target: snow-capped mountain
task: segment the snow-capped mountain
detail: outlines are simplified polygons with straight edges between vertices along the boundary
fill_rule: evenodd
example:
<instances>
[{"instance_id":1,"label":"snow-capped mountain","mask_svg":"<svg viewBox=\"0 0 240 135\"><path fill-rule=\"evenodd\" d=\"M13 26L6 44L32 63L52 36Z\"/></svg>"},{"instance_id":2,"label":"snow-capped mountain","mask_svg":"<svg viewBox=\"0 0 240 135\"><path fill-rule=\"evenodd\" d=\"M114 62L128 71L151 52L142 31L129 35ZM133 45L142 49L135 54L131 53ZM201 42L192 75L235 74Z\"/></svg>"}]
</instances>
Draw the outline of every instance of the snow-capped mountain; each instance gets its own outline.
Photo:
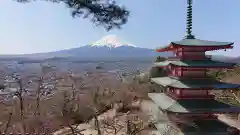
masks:
<instances>
[{"instance_id":1,"label":"snow-capped mountain","mask_svg":"<svg viewBox=\"0 0 240 135\"><path fill-rule=\"evenodd\" d=\"M45 58L62 57L60 58L72 57L80 59L99 59L118 58L123 59L130 58L155 58L160 55L161 56L170 56L171 54L167 52L165 53L157 53L153 50L155 49L141 48L136 46L123 40L114 35L109 35L111 36L106 36L95 42L91 43L87 45L81 46L77 48L75 48L53 52L43 53L34 54L20 55L24 57L39 58Z\"/></svg>"},{"instance_id":2,"label":"snow-capped mountain","mask_svg":"<svg viewBox=\"0 0 240 135\"><path fill-rule=\"evenodd\" d=\"M37 61L41 59L61 60L67 58L79 60L94 60L119 59L123 60L124 59L129 59L136 58L141 60L146 58L147 59L151 58L149 59L154 60L158 56L167 57L172 55L172 53L166 52L161 53L157 53L153 50L155 49L141 48L136 46L126 41L122 40L116 36L114 35L110 35L102 38L101 39L86 45L75 48L70 49L44 53L31 54L19 55L0 55L0 59L3 60L12 60L23 61L27 59L33 59ZM213 55L211 59L226 62L233 62L240 63L240 59L239 57L235 58L224 57L224 56Z\"/></svg>"},{"instance_id":3,"label":"snow-capped mountain","mask_svg":"<svg viewBox=\"0 0 240 135\"><path fill-rule=\"evenodd\" d=\"M110 36L106 36L97 41L90 44L89 45L93 47L103 47L116 48L124 46L126 46L137 47L132 44L125 41L120 40L116 35L108 35Z\"/></svg>"}]
</instances>

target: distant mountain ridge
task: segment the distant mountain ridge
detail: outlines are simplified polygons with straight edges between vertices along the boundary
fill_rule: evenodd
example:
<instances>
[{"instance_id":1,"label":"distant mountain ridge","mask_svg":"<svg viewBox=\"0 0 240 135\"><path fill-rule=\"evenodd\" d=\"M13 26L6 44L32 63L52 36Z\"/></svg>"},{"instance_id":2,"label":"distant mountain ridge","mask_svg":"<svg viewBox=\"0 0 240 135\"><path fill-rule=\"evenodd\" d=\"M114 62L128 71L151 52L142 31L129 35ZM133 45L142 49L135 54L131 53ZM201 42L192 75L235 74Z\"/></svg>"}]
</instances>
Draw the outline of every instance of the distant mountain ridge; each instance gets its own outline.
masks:
<instances>
[{"instance_id":1,"label":"distant mountain ridge","mask_svg":"<svg viewBox=\"0 0 240 135\"><path fill-rule=\"evenodd\" d=\"M109 36L104 37L97 41L86 45L75 48L64 50L57 51L53 52L42 53L30 54L20 55L8 56L11 57L29 57L37 59L44 59L56 57L66 58L67 57L72 57L81 59L96 58L100 59L100 58L104 59L105 58L125 58L123 59L130 58L137 58L152 57L156 57L160 55L160 56L165 57L171 56L171 53L168 52L159 54L154 51L154 49L142 48L136 46L132 44L125 41L120 40L117 36L111 35Z\"/></svg>"},{"instance_id":2,"label":"distant mountain ridge","mask_svg":"<svg viewBox=\"0 0 240 135\"><path fill-rule=\"evenodd\" d=\"M37 62L43 60L50 60L61 61L61 60L65 61L69 60L76 61L88 61L109 60L129 60L127 59L134 60L152 60L156 59L157 56L166 57L172 56L172 53L168 52L157 53L154 49L144 48L138 47L126 41L120 40L117 36L113 35L109 35L102 38L101 39L87 45L82 46L75 48L57 51L53 52L39 53L34 54L14 55L0 55L0 60L11 60L26 61L30 61ZM235 58L231 57L227 57L219 55L213 55L211 59L226 62L233 62L240 63L240 57Z\"/></svg>"}]
</instances>

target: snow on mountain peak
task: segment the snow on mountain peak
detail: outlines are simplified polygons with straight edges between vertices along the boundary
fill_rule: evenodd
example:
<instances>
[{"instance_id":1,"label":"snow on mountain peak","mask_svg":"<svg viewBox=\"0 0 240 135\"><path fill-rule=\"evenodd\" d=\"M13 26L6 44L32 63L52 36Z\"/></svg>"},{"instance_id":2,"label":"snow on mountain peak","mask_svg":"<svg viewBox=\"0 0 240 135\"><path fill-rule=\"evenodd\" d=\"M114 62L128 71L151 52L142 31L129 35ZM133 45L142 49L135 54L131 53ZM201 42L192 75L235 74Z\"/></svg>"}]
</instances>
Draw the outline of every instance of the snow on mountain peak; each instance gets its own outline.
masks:
<instances>
[{"instance_id":1,"label":"snow on mountain peak","mask_svg":"<svg viewBox=\"0 0 240 135\"><path fill-rule=\"evenodd\" d=\"M109 35L107 36L106 36L95 42L90 44L90 46L100 47L104 47L105 46L111 48L115 48L123 46L128 46L137 47L131 44L121 40L115 35Z\"/></svg>"}]
</instances>

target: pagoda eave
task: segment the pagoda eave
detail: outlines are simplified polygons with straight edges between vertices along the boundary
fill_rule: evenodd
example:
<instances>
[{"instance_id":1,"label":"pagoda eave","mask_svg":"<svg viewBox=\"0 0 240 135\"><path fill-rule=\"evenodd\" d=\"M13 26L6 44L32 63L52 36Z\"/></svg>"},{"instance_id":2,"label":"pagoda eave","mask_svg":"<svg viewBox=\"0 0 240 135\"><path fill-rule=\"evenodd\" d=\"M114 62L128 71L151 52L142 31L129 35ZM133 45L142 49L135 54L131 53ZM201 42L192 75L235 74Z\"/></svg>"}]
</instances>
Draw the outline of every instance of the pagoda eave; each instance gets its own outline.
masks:
<instances>
[{"instance_id":1,"label":"pagoda eave","mask_svg":"<svg viewBox=\"0 0 240 135\"><path fill-rule=\"evenodd\" d=\"M222 88L208 87L193 88L187 88L177 87L162 85L163 86L167 88L170 88L182 90L197 90L195 91L200 90L213 90L218 91L225 90L229 90L230 88ZM239 90L239 87L235 88L231 88L232 91L233 90ZM157 84L160 85L162 84Z\"/></svg>"},{"instance_id":2,"label":"pagoda eave","mask_svg":"<svg viewBox=\"0 0 240 135\"><path fill-rule=\"evenodd\" d=\"M218 81L214 81L210 79L208 80L204 79L201 81L202 80L186 79L181 79L183 80L176 79L169 77L159 77L157 78L152 78L151 80L155 83L159 85L161 85L165 87L169 87L183 89L195 89L193 90L200 89L210 89L208 90L214 89L218 90L229 89L239 89L240 87L240 85L239 84L235 84L225 83ZM202 82L199 82L200 81Z\"/></svg>"},{"instance_id":3,"label":"pagoda eave","mask_svg":"<svg viewBox=\"0 0 240 135\"><path fill-rule=\"evenodd\" d=\"M181 68L189 68L186 70L190 70L195 71L201 69L232 69L235 67L233 66L224 66L218 67L220 66L196 66L192 67L188 66L180 66L172 64L168 64L170 65L158 66L155 67L159 68L168 68L169 66L173 66Z\"/></svg>"},{"instance_id":4,"label":"pagoda eave","mask_svg":"<svg viewBox=\"0 0 240 135\"><path fill-rule=\"evenodd\" d=\"M229 90L229 88L223 88L219 89L211 87L197 88L183 88L168 86L166 86L164 87L177 89L184 90L218 90L216 91L225 90ZM240 88L231 88L231 90L237 90Z\"/></svg>"},{"instance_id":5,"label":"pagoda eave","mask_svg":"<svg viewBox=\"0 0 240 135\"><path fill-rule=\"evenodd\" d=\"M217 120L210 120L206 121L198 122L195 124L195 121L186 121L186 122L179 125L183 125L180 127L175 126L179 124L178 122L175 123L173 122L158 122L154 124L157 129L158 129L160 135L163 135L167 133L177 135L216 135L218 134L225 135L229 134L228 129L230 126ZM181 127L186 127L182 129L181 128ZM213 123L212 121L217 121ZM200 121L199 119L198 121Z\"/></svg>"},{"instance_id":6,"label":"pagoda eave","mask_svg":"<svg viewBox=\"0 0 240 135\"><path fill-rule=\"evenodd\" d=\"M233 48L232 44L233 46L233 43L231 43L223 45L210 45L206 44L198 45L187 45L179 44L172 42L171 41L171 45L175 47L181 48L188 47L192 47L196 48L194 47L208 48L214 48L218 49L216 48L226 49L224 48L228 49L229 47L229 49Z\"/></svg>"},{"instance_id":7,"label":"pagoda eave","mask_svg":"<svg viewBox=\"0 0 240 135\"><path fill-rule=\"evenodd\" d=\"M220 102L214 99L192 99L190 103L189 100L185 99L176 100L163 93L149 93L148 95L151 99L160 109L171 113L188 114L199 114L218 113L239 113L240 111L240 107L236 106L233 107L233 106Z\"/></svg>"},{"instance_id":8,"label":"pagoda eave","mask_svg":"<svg viewBox=\"0 0 240 135\"><path fill-rule=\"evenodd\" d=\"M234 63L220 62L221 61L205 60L192 61L186 60L164 60L166 61L158 62L154 63L155 66L159 68L168 68L169 66L170 70L173 66L173 68L177 67L184 68L181 70L188 70L195 71L205 69L229 69L236 68L234 67L238 64Z\"/></svg>"},{"instance_id":9,"label":"pagoda eave","mask_svg":"<svg viewBox=\"0 0 240 135\"><path fill-rule=\"evenodd\" d=\"M162 52L171 51L175 50L175 47L171 44L169 45L155 49L157 50L154 51L158 52Z\"/></svg>"},{"instance_id":10,"label":"pagoda eave","mask_svg":"<svg viewBox=\"0 0 240 135\"><path fill-rule=\"evenodd\" d=\"M179 111L165 110L165 112L167 112L169 114L175 114L183 116L185 115L188 116L192 115L192 116L196 115L209 114L213 114L211 113L218 114L225 114L234 113L238 113L240 112L240 108L238 107L239 108L235 107L237 108L233 108L217 109L204 109L204 108L199 110L195 110L183 111Z\"/></svg>"},{"instance_id":11,"label":"pagoda eave","mask_svg":"<svg viewBox=\"0 0 240 135\"><path fill-rule=\"evenodd\" d=\"M233 68L238 64L234 63L230 63L217 61L211 60L200 60L196 61L182 60L167 60L160 62L156 62L153 64L157 67L167 67L169 66L174 68L175 67L181 67L187 69L185 68L194 69L206 69L210 68L208 69L214 68L212 69L217 68L225 68L229 69Z\"/></svg>"},{"instance_id":12,"label":"pagoda eave","mask_svg":"<svg viewBox=\"0 0 240 135\"><path fill-rule=\"evenodd\" d=\"M188 45L184 45L172 43L170 45L160 48L156 49L156 52L160 52L173 51L177 49L178 48L182 48L187 47L189 48L194 47L194 49L199 49L204 48L205 51L211 51L225 49L231 49L233 48L232 44L233 46L233 43L225 45L219 46L215 45L217 46L209 45L203 45L199 46L191 45L193 46Z\"/></svg>"}]
</instances>

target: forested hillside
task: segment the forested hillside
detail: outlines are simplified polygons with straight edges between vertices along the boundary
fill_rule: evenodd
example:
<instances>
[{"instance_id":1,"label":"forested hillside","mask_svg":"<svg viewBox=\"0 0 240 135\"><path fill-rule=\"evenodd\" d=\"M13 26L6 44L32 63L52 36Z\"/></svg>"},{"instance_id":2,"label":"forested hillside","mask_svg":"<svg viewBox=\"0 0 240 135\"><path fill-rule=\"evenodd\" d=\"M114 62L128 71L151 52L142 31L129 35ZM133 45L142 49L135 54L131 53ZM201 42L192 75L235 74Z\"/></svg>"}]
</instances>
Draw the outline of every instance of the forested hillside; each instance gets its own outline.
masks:
<instances>
[{"instance_id":1,"label":"forested hillside","mask_svg":"<svg viewBox=\"0 0 240 135\"><path fill-rule=\"evenodd\" d=\"M209 76L213 76L212 77L217 79L218 80L231 83L240 84L240 67L238 66L237 66L232 69L221 69L211 70L208 72ZM233 90L221 91L220 93L216 93L216 98L224 102L240 106L240 92L238 88L237 90Z\"/></svg>"}]
</instances>

